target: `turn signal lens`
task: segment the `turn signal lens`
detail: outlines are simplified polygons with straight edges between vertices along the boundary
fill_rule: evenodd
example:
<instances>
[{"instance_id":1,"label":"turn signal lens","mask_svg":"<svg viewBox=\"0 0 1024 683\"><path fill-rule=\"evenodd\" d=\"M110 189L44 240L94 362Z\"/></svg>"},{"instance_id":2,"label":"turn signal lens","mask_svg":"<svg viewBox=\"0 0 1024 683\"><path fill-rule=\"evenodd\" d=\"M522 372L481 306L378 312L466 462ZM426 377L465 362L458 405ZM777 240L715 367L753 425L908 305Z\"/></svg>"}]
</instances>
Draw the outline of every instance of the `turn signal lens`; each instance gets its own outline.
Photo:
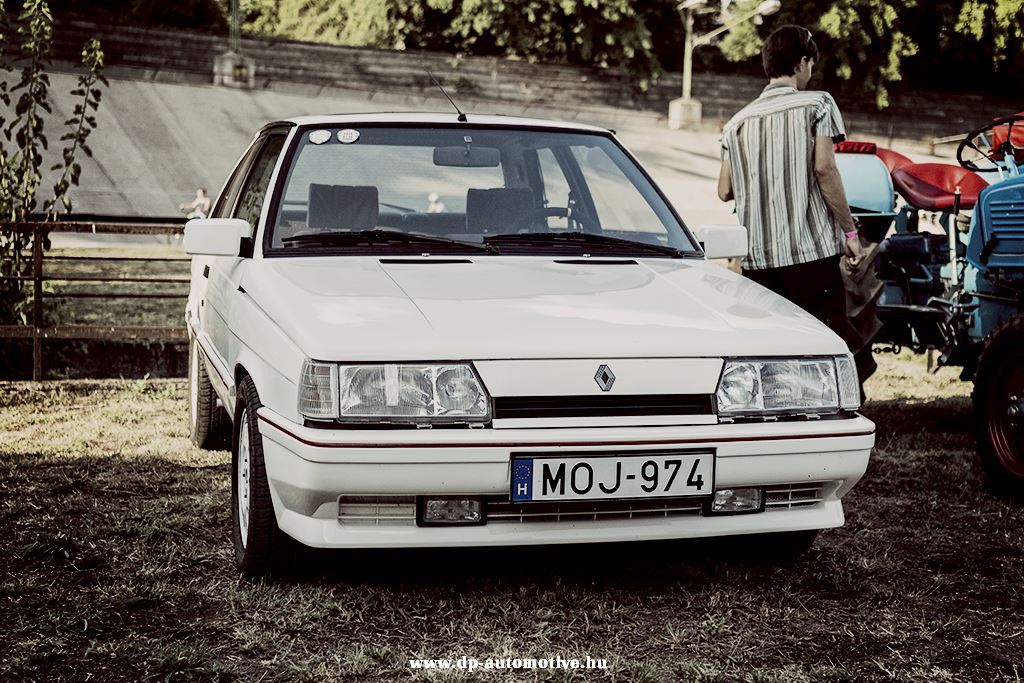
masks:
<instances>
[{"instance_id":1,"label":"turn signal lens","mask_svg":"<svg viewBox=\"0 0 1024 683\"><path fill-rule=\"evenodd\" d=\"M854 360L851 354L835 357L837 371L840 407L845 410L855 411L859 409L861 404L860 397L860 384Z\"/></svg>"},{"instance_id":2,"label":"turn signal lens","mask_svg":"<svg viewBox=\"0 0 1024 683\"><path fill-rule=\"evenodd\" d=\"M338 417L338 381L337 366L306 359L302 367L298 389L298 413L312 419L328 419Z\"/></svg>"}]
</instances>

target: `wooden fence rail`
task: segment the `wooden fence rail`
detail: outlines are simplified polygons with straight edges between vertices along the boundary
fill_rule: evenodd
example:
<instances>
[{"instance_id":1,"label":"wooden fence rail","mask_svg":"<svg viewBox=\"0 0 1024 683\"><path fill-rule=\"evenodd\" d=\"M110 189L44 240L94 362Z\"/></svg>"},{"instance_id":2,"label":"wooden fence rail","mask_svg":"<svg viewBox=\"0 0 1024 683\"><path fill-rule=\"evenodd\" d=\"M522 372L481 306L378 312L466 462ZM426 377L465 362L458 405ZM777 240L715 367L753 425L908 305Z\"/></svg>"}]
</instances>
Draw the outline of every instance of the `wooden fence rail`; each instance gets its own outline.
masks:
<instances>
[{"instance_id":1,"label":"wooden fence rail","mask_svg":"<svg viewBox=\"0 0 1024 683\"><path fill-rule=\"evenodd\" d=\"M156 299L184 298L182 294L167 293L105 292L73 293L44 293L43 283L49 281L67 282L185 284L189 283L189 277L155 277L45 276L44 261L84 262L93 261L146 262L189 262L188 256L165 258L47 255L43 247L44 240L49 233L74 233L169 236L174 237L183 235L183 225L140 223L62 222L56 223L25 222L21 223L0 223L0 234L31 233L32 273L27 275L0 276L0 281L32 282L32 305L31 325L0 325L0 339L33 339L33 380L38 381L44 379L43 356L43 341L49 339L176 342L188 340L185 326L77 325L47 325L44 313L44 298Z\"/></svg>"}]
</instances>

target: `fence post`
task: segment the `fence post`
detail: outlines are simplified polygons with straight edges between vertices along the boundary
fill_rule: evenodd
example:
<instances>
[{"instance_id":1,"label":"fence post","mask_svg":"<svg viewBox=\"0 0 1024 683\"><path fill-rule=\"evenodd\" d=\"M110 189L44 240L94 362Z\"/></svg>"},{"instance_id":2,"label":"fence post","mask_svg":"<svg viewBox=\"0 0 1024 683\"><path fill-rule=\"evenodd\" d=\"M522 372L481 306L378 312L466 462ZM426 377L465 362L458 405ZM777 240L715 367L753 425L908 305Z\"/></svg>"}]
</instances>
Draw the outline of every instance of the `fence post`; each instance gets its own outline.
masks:
<instances>
[{"instance_id":1,"label":"fence post","mask_svg":"<svg viewBox=\"0 0 1024 683\"><path fill-rule=\"evenodd\" d=\"M39 381L43 379L42 339L43 313L42 289L43 255L41 225L37 223L32 228L33 240L32 244L33 266L33 381Z\"/></svg>"}]
</instances>

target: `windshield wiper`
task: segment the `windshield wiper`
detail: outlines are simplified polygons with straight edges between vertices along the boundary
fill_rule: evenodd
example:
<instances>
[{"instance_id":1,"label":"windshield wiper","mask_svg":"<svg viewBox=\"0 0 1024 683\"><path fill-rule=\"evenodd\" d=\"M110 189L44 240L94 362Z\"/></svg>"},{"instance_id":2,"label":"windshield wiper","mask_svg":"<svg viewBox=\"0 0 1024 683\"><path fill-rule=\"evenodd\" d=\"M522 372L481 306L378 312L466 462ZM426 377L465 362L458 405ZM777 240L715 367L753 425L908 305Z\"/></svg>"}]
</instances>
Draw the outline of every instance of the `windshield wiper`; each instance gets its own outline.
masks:
<instances>
[{"instance_id":1,"label":"windshield wiper","mask_svg":"<svg viewBox=\"0 0 1024 683\"><path fill-rule=\"evenodd\" d=\"M696 251L686 251L667 246L633 241L631 240L584 232L567 232L563 233L508 233L484 237L484 243L492 244L502 251L507 246L564 246L595 247L636 252L636 251L656 253L677 257L701 255Z\"/></svg>"},{"instance_id":2,"label":"windshield wiper","mask_svg":"<svg viewBox=\"0 0 1024 683\"><path fill-rule=\"evenodd\" d=\"M282 244L290 246L320 245L328 247L363 247L386 246L423 247L435 246L489 253L498 253L495 248L487 244L467 242L436 236L375 228L365 230L327 231L302 233L282 238Z\"/></svg>"},{"instance_id":3,"label":"windshield wiper","mask_svg":"<svg viewBox=\"0 0 1024 683\"><path fill-rule=\"evenodd\" d=\"M417 211L414 209L398 205L381 202L378 205L394 209L408 213L414 213Z\"/></svg>"}]
</instances>

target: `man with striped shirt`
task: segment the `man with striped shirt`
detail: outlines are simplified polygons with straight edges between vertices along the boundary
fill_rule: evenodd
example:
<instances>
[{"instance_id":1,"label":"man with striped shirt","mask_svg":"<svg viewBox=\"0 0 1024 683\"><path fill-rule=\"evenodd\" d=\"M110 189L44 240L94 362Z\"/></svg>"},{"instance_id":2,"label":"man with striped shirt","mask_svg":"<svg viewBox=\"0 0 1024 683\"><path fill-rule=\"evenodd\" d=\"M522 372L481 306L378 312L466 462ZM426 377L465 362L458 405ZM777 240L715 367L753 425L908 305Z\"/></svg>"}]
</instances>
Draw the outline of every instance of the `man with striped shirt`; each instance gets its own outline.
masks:
<instances>
[{"instance_id":1,"label":"man with striped shirt","mask_svg":"<svg viewBox=\"0 0 1024 683\"><path fill-rule=\"evenodd\" d=\"M845 253L850 265L857 265L863 253L835 160L833 144L846 138L842 118L834 99L827 92L806 90L819 52L808 29L788 24L774 31L765 42L762 57L769 83L759 97L741 110L724 126L722 143L723 155L718 191L723 202L735 199L739 222L749 230L748 254L742 265L744 275L796 303L834 330L856 352L864 345L847 318L845 292L839 261Z\"/></svg>"}]
</instances>

